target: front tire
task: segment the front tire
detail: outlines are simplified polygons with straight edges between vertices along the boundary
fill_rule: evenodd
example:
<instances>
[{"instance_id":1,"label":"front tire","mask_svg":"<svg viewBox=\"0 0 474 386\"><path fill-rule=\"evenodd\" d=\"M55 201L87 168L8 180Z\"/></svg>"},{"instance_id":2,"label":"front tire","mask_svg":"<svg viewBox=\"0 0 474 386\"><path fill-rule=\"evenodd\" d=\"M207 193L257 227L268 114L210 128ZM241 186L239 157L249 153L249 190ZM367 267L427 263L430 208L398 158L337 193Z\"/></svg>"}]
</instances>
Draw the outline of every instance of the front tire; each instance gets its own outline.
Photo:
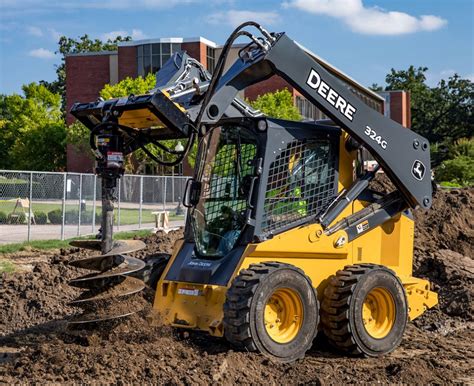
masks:
<instances>
[{"instance_id":1,"label":"front tire","mask_svg":"<svg viewBox=\"0 0 474 386\"><path fill-rule=\"evenodd\" d=\"M280 362L290 362L304 357L305 352L309 349L316 334L319 320L319 311L316 293L309 279L302 270L291 265L275 262L267 262L259 264L253 264L247 269L242 270L234 280L226 295L226 301L224 305L224 331L226 339L236 347L242 350L253 351L258 351Z\"/></svg>"},{"instance_id":2,"label":"front tire","mask_svg":"<svg viewBox=\"0 0 474 386\"><path fill-rule=\"evenodd\" d=\"M369 264L359 264L357 265L347 266L330 278L329 283L325 290L321 308L321 319L323 330L330 343L337 348L356 355L362 354L371 357L377 357L393 351L401 342L405 329L408 317L406 294L402 284L393 271L381 265Z\"/></svg>"}]
</instances>

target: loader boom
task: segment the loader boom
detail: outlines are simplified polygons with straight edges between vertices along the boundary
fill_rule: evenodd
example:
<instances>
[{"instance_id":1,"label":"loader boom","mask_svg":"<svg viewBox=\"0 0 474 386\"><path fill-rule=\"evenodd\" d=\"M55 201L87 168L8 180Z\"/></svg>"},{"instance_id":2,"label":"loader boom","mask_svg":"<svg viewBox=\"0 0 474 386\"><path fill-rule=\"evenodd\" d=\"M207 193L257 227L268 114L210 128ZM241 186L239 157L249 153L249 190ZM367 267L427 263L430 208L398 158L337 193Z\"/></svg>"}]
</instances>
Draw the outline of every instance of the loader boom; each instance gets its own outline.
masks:
<instances>
[{"instance_id":1,"label":"loader boom","mask_svg":"<svg viewBox=\"0 0 474 386\"><path fill-rule=\"evenodd\" d=\"M430 171L430 154L428 140L376 111L357 98L344 84L325 69L296 43L285 34L275 35L275 41L267 41L266 49L256 46L241 51L240 57L220 80L214 94L205 108L202 123L207 124L217 123L240 90L266 79L275 74L282 77L362 145L366 147L388 175L402 194L408 205L413 208L420 206L428 210L432 202L432 189Z\"/></svg>"}]
</instances>

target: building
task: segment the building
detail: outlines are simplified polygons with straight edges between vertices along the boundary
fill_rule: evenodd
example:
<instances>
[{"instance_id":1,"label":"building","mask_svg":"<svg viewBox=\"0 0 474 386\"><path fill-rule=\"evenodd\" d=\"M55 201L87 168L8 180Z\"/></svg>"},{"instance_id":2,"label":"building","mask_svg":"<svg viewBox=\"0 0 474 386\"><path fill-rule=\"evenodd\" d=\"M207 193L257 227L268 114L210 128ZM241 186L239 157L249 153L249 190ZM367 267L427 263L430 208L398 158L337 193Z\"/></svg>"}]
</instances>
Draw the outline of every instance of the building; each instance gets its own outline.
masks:
<instances>
[{"instance_id":1,"label":"building","mask_svg":"<svg viewBox=\"0 0 474 386\"><path fill-rule=\"evenodd\" d=\"M66 102L68 111L75 102L84 102L96 100L104 85L117 83L127 77L143 76L151 72L156 72L171 56L174 52L185 51L200 62L208 71L212 72L223 47L203 37L195 38L162 38L123 42L119 43L117 51L108 51L70 54L66 56ZM368 105L380 112L385 114L406 127L410 126L409 94L402 91L392 92L381 95L363 86L346 74L328 63L307 49L301 46L310 55L330 72L337 77L361 99ZM303 117L307 119L320 119L325 117L319 110L283 79L277 76L271 78L247 88L241 96L253 100L265 93L287 88L292 94L294 102ZM92 172L93 164L89 156L80 152L72 145L68 145L67 152L67 169L71 172ZM231 65L236 58L243 45L237 44L232 48L227 61L227 66ZM74 123L74 118L68 113L66 119L68 124ZM189 173L189 168L185 167L184 174Z\"/></svg>"}]
</instances>

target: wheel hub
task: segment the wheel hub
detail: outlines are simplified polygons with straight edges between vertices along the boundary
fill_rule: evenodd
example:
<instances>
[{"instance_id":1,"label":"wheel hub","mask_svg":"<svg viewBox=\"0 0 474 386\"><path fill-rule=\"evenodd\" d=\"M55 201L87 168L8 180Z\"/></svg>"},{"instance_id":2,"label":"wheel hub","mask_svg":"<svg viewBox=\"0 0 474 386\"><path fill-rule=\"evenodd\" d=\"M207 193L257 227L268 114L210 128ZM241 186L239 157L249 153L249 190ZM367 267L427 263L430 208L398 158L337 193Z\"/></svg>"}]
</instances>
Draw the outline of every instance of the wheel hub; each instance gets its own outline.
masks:
<instances>
[{"instance_id":1,"label":"wheel hub","mask_svg":"<svg viewBox=\"0 0 474 386\"><path fill-rule=\"evenodd\" d=\"M275 291L270 297L265 305L264 316L264 323L266 331L272 340L278 343L287 343L293 340L298 334L301 328L303 319L303 306L300 297L294 290L287 288L282 288Z\"/></svg>"},{"instance_id":2,"label":"wheel hub","mask_svg":"<svg viewBox=\"0 0 474 386\"><path fill-rule=\"evenodd\" d=\"M381 339L387 336L390 332L395 322L395 304L392 296L386 289L378 287L371 290L367 295L364 301L362 309L362 317L365 329L370 336L377 339Z\"/></svg>"}]
</instances>

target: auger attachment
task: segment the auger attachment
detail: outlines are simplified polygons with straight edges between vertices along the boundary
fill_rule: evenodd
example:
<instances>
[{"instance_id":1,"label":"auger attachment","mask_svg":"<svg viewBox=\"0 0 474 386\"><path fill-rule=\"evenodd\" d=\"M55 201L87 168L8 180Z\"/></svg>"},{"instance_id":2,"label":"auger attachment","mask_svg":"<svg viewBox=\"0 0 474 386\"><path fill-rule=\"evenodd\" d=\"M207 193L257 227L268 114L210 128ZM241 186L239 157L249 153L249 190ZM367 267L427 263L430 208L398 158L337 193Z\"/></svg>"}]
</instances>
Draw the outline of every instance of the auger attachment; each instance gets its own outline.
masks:
<instances>
[{"instance_id":1,"label":"auger attachment","mask_svg":"<svg viewBox=\"0 0 474 386\"><path fill-rule=\"evenodd\" d=\"M74 316L69 320L69 324L79 324L96 322L125 317L141 310L140 302L133 302L133 296L144 289L145 285L142 280L127 275L141 270L146 266L144 261L125 255L147 247L141 240L113 240L113 212L117 182L123 173L123 139L116 124L106 122L97 126L97 130L92 130L91 144L96 155L97 163L96 173L102 180L102 207L101 240L75 240L69 244L73 246L100 252L102 254L70 262L73 267L95 271L72 280L68 284L85 290L81 295L69 304L83 309L82 313Z\"/></svg>"}]
</instances>

